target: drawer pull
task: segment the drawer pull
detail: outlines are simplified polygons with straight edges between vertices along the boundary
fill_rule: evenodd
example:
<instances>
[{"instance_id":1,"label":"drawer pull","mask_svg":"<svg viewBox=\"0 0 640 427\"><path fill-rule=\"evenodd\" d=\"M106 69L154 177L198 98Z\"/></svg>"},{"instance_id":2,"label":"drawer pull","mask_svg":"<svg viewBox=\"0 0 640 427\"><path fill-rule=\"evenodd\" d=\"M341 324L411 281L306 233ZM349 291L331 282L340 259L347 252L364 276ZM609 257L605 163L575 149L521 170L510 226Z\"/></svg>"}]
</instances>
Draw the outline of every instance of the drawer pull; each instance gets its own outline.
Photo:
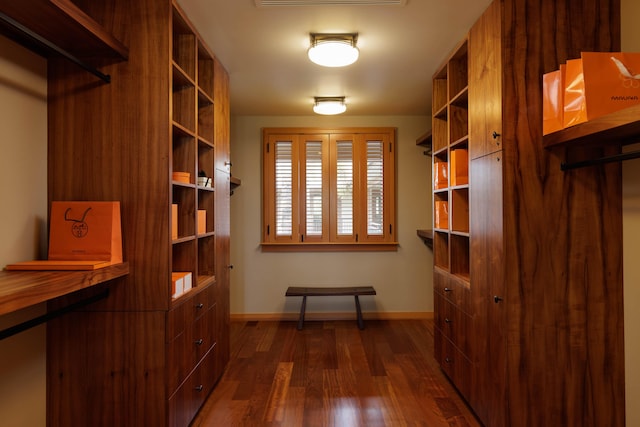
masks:
<instances>
[{"instance_id":1,"label":"drawer pull","mask_svg":"<svg viewBox=\"0 0 640 427\"><path fill-rule=\"evenodd\" d=\"M445 287L444 290L444 292L451 292L452 290L451 288L447 287Z\"/></svg>"},{"instance_id":2,"label":"drawer pull","mask_svg":"<svg viewBox=\"0 0 640 427\"><path fill-rule=\"evenodd\" d=\"M445 323L452 323L452 320L448 318L445 318Z\"/></svg>"},{"instance_id":3,"label":"drawer pull","mask_svg":"<svg viewBox=\"0 0 640 427\"><path fill-rule=\"evenodd\" d=\"M204 304L202 303L200 303L195 306L197 309L202 309L204 306Z\"/></svg>"},{"instance_id":4,"label":"drawer pull","mask_svg":"<svg viewBox=\"0 0 640 427\"><path fill-rule=\"evenodd\" d=\"M493 297L495 303L499 303L499 302L503 301L503 297L502 299L501 297L496 295L496 296Z\"/></svg>"},{"instance_id":5,"label":"drawer pull","mask_svg":"<svg viewBox=\"0 0 640 427\"><path fill-rule=\"evenodd\" d=\"M453 360L451 358L447 357L445 358L445 362L449 364L453 362Z\"/></svg>"},{"instance_id":6,"label":"drawer pull","mask_svg":"<svg viewBox=\"0 0 640 427\"><path fill-rule=\"evenodd\" d=\"M199 392L203 390L203 385L199 385L194 388L194 389Z\"/></svg>"},{"instance_id":7,"label":"drawer pull","mask_svg":"<svg viewBox=\"0 0 640 427\"><path fill-rule=\"evenodd\" d=\"M203 344L204 340L201 338L197 340L196 339L195 344L199 346Z\"/></svg>"}]
</instances>

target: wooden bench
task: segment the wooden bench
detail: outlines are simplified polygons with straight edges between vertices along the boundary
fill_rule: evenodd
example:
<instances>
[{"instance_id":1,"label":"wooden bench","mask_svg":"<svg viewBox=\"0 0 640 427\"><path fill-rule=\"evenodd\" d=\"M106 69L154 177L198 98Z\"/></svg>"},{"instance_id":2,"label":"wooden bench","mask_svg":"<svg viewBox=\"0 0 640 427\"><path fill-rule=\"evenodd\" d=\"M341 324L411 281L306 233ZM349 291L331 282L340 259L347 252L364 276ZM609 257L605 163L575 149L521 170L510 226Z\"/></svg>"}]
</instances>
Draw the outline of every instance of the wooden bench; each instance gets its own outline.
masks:
<instances>
[{"instance_id":1,"label":"wooden bench","mask_svg":"<svg viewBox=\"0 0 640 427\"><path fill-rule=\"evenodd\" d=\"M299 331L303 328L306 305L306 300L307 296L354 296L356 309L357 321L359 329L364 329L364 324L359 299L359 295L376 295L375 289L371 286L360 286L356 287L289 287L284 296L303 296L297 328Z\"/></svg>"}]
</instances>

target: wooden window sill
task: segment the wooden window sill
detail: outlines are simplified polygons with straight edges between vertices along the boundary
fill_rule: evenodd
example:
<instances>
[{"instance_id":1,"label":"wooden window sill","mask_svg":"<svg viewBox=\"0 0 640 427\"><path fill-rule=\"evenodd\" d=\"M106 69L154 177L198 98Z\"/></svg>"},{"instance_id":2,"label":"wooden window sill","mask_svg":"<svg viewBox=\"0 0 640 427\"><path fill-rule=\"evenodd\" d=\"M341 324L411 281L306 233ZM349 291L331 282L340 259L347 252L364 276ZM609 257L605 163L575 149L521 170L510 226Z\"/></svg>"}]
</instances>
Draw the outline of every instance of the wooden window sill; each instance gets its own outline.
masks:
<instances>
[{"instance_id":1,"label":"wooden window sill","mask_svg":"<svg viewBox=\"0 0 640 427\"><path fill-rule=\"evenodd\" d=\"M349 251L353 252L360 251L396 251L400 243L396 242L364 243L267 243L263 242L261 245L263 252L345 252Z\"/></svg>"}]
</instances>

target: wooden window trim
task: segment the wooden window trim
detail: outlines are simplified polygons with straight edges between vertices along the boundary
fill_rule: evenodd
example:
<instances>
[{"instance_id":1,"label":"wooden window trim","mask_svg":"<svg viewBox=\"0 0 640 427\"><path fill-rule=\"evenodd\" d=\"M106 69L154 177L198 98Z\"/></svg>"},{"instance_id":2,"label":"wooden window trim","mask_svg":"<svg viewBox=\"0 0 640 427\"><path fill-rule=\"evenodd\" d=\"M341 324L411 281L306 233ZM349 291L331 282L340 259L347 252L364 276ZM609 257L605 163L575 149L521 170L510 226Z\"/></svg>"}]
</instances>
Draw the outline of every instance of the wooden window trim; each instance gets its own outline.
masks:
<instances>
[{"instance_id":1,"label":"wooden window trim","mask_svg":"<svg viewBox=\"0 0 640 427\"><path fill-rule=\"evenodd\" d=\"M272 252L338 251L396 251L398 246L396 239L396 219L395 128L267 128L263 129L263 225L261 246L263 251ZM274 144L278 141L291 141L297 148L293 149L295 162L293 176L294 197L292 219L292 236L275 236L275 214L275 173ZM354 146L354 183L353 194L354 214L353 235L336 235L336 175L335 142L336 138L352 139ZM306 141L322 141L330 152L323 152L323 183L322 235L306 236L305 165L305 153L304 149ZM357 165L366 165L366 141L381 140L384 148L383 159L383 234L368 235L367 226L366 168ZM324 188L332 188L325 193Z\"/></svg>"}]
</instances>

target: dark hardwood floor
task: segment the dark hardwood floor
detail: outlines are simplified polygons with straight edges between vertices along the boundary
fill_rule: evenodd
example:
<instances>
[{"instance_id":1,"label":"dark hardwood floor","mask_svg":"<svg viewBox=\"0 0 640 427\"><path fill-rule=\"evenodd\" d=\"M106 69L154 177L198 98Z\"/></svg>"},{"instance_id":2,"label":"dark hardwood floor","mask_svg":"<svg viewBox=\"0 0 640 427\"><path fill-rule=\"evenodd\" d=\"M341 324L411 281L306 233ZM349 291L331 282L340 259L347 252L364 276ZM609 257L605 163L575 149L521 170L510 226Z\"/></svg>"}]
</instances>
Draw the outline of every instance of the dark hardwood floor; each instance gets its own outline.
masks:
<instances>
[{"instance_id":1,"label":"dark hardwood floor","mask_svg":"<svg viewBox=\"0 0 640 427\"><path fill-rule=\"evenodd\" d=\"M363 426L453 426L476 427L480 424L443 375L433 357L433 320L366 320L364 330L359 330L355 321L307 321L302 331L296 330L296 322L261 321L257 322L231 322L231 360L226 372L191 426L333 426L340 427Z\"/></svg>"}]
</instances>

